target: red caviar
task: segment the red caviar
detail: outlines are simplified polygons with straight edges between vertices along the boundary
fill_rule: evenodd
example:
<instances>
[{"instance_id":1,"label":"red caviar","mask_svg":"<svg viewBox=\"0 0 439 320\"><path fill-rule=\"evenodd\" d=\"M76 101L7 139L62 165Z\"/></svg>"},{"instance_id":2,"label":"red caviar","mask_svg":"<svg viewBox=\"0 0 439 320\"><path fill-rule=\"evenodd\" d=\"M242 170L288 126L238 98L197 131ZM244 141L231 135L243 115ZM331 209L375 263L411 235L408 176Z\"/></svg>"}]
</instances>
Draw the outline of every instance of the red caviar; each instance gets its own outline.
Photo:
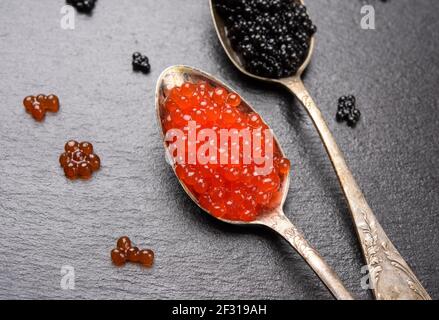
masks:
<instances>
[{"instance_id":1,"label":"red caviar","mask_svg":"<svg viewBox=\"0 0 439 320\"><path fill-rule=\"evenodd\" d=\"M43 120L47 111L56 113L59 109L59 100L56 95L50 94L48 96L41 94L35 96L28 96L24 98L23 102L26 112L30 113L35 120L39 121Z\"/></svg>"},{"instance_id":2,"label":"red caviar","mask_svg":"<svg viewBox=\"0 0 439 320\"><path fill-rule=\"evenodd\" d=\"M78 178L87 179L91 178L93 172L100 168L100 157L93 153L93 145L88 142L83 142L79 143L75 140L71 140L66 143L64 148L65 152L61 154L59 160L61 167L63 167L64 171L66 177L72 180Z\"/></svg>"},{"instance_id":3,"label":"red caviar","mask_svg":"<svg viewBox=\"0 0 439 320\"><path fill-rule=\"evenodd\" d=\"M121 266L127 262L137 262L141 264L146 267L151 267L154 262L154 252L150 249L144 249L140 250L139 248L135 246L133 248L131 241L127 236L122 236L117 241L116 248L112 249L110 254L112 262L117 266Z\"/></svg>"},{"instance_id":4,"label":"red caviar","mask_svg":"<svg viewBox=\"0 0 439 320\"><path fill-rule=\"evenodd\" d=\"M168 93L161 114L162 127L165 133L172 129L179 129L183 131L186 145L184 160L174 152L175 171L180 180L194 196L202 207L213 215L227 220L250 221L254 220L267 209L277 206L280 202L282 183L290 171L290 161L282 156L277 144L273 143L272 154L265 154L266 149L264 129L269 129L258 114L249 109L241 100L239 95L224 88L214 86L205 82L192 83L186 82L179 87L172 88ZM261 166L260 162L256 163L255 159L245 162L244 141L239 139L239 153L234 155L230 148L233 144L230 139L228 145L230 160L226 165L218 160L221 156L221 152L227 152L218 145L216 157L218 163L201 163L196 156L196 163L188 161L192 154L189 150L189 146L192 142L188 138L189 133L188 126L190 120L195 121L197 130L210 129L218 133L223 129L247 129L253 132L260 130L259 136L262 141L260 147L256 147L266 159L273 160L269 172L262 174L256 172L256 168ZM207 140L196 138L196 150L197 156L200 151L201 145ZM238 163L231 161L239 156ZM255 147L250 153L255 153ZM172 142L168 141L168 147Z\"/></svg>"}]
</instances>

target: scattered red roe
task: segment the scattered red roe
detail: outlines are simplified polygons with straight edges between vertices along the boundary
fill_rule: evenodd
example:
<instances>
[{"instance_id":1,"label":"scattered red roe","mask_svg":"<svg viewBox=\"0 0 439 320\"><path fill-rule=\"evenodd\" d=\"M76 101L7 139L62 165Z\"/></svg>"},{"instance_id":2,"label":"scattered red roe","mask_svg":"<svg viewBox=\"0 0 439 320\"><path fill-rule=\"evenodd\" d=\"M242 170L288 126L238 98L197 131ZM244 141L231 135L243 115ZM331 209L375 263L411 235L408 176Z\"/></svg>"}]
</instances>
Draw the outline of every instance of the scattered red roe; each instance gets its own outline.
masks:
<instances>
[{"instance_id":1,"label":"scattered red roe","mask_svg":"<svg viewBox=\"0 0 439 320\"><path fill-rule=\"evenodd\" d=\"M154 253L152 250L148 249L139 250L139 247L132 246L131 241L127 236L123 236L117 240L117 247L112 250L110 254L112 262L117 266L121 266L127 262L137 262L146 267L152 267L154 260Z\"/></svg>"},{"instance_id":2,"label":"scattered red roe","mask_svg":"<svg viewBox=\"0 0 439 320\"><path fill-rule=\"evenodd\" d=\"M23 100L23 104L25 108L26 112L32 115L33 118L38 121L42 121L44 118L47 111L55 113L59 111L59 100L57 96L52 94L48 95L48 96L41 94L35 96L28 96Z\"/></svg>"},{"instance_id":3,"label":"scattered red roe","mask_svg":"<svg viewBox=\"0 0 439 320\"><path fill-rule=\"evenodd\" d=\"M93 145L88 142L83 142L79 143L74 140L69 140L65 145L65 152L60 155L59 161L61 166L64 170L65 176L70 179L73 180L77 178L86 179L91 178L93 172L99 170L100 166L100 160L99 156L93 153Z\"/></svg>"},{"instance_id":4,"label":"scattered red roe","mask_svg":"<svg viewBox=\"0 0 439 320\"><path fill-rule=\"evenodd\" d=\"M244 161L243 140L239 140L239 164L214 164L209 162L205 164L189 164L188 159L190 155L188 151L188 121L195 120L197 130L208 128L218 133L220 129L249 129L252 133L256 129L260 129L264 138L264 130L269 128L257 113L251 111L246 105L242 104L240 96L221 87L215 87L203 81L196 83L186 82L180 86L170 89L161 112L162 127L165 133L171 129L179 129L183 131L186 143L185 158L183 162L178 162L177 154L173 154L175 162L175 172L179 179L198 201L199 205L214 216L228 220L243 221L253 221L261 214L268 209L276 207L280 203L282 183L289 173L290 167L290 161L283 157L276 143L273 143L273 153L270 158L265 152L264 139L262 139L260 150L264 155L272 160L272 166L266 175L256 174L255 167L260 167L260 163L256 164L253 160L249 163ZM202 141L197 141L196 149L198 153ZM217 149L218 160L221 150Z\"/></svg>"}]
</instances>

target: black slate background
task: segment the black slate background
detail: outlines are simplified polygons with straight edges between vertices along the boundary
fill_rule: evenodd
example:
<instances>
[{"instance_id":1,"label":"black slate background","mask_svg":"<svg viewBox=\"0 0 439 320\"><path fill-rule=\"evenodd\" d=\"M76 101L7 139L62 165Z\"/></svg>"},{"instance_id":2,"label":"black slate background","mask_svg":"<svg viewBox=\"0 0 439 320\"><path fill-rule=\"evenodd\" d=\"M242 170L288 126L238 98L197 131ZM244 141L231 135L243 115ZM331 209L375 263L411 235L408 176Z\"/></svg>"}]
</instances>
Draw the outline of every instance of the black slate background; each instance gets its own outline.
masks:
<instances>
[{"instance_id":1,"label":"black slate background","mask_svg":"<svg viewBox=\"0 0 439 320\"><path fill-rule=\"evenodd\" d=\"M154 112L154 91L156 78L164 68L173 64L193 65L220 77L233 86L258 110L273 128L293 165L293 174L285 211L320 251L358 298L370 300L371 294L360 287L362 259L347 208L334 173L320 141L309 119L293 97L280 88L252 81L240 75L226 58L216 38L210 18L207 1L195 0L113 0L99 1L92 16L77 15L75 31L60 29L62 1L3 0L0 6L0 298L86 298L132 298L136 299L199 298L331 299L330 295L301 258L281 239L267 230L232 227L215 221L201 212L183 192L165 161ZM438 156L439 2L435 0L368 1L376 8L376 30L361 30L360 25L362 1L308 0L309 11L318 28L317 47L304 81L321 109L368 201L386 231L433 298L439 298L438 236L439 176ZM58 157L67 139L90 140L103 161L103 168L89 181L67 181L58 165ZM113 267L108 256L118 236L125 234L140 246L154 248L157 262L152 270L129 264L122 268ZM62 103L61 111L39 124L26 114L21 104L24 95L41 93L57 93ZM336 100L341 94L355 93L363 116L356 130L335 122ZM137 50L147 53L153 66L150 75L132 73L131 53ZM76 276L76 290L62 290L60 268L64 265L74 266Z\"/></svg>"}]
</instances>

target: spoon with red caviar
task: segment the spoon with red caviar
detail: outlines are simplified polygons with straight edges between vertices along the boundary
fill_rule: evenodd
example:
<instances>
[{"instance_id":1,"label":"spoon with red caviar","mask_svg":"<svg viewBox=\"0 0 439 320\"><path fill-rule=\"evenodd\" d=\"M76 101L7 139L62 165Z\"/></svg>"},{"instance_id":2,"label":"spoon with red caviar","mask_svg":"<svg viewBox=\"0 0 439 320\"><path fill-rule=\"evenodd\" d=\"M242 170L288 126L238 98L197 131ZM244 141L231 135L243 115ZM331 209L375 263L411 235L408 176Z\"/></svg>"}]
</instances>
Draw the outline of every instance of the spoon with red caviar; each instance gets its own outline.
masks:
<instances>
[{"instance_id":1,"label":"spoon with red caviar","mask_svg":"<svg viewBox=\"0 0 439 320\"><path fill-rule=\"evenodd\" d=\"M288 191L290 165L275 137L271 135L272 140L264 137L260 146L255 146L251 152L255 154L257 148L261 149L264 157L271 165L267 171L256 172L260 167L253 162L244 162L245 151L243 139L239 141L242 151L238 152L240 160L233 164L211 161L204 164L199 156L194 163L190 163L191 151L189 145L193 142L198 157L201 149L200 139L210 144L213 140L204 140L199 136L192 142L190 137L191 122L200 133L204 128L216 132L226 129L231 131L240 129L252 131L253 138L272 134L268 126L249 104L225 84L212 76L199 70L185 66L173 66L163 71L157 82L155 101L157 119L163 135L164 147L173 169L184 190L197 205L212 216L226 223L244 225L259 225L268 227L277 232L292 245L337 299L354 299L337 275L314 248L307 242L303 235L290 221L285 215L282 208ZM180 153L174 148L177 139L181 139L188 148ZM215 156L221 156L221 149L229 147L222 145L215 150ZM207 158L212 161L212 153ZM231 150L230 160L234 157ZM230 139L231 148L234 142Z\"/></svg>"},{"instance_id":2,"label":"spoon with red caviar","mask_svg":"<svg viewBox=\"0 0 439 320\"><path fill-rule=\"evenodd\" d=\"M261 1L255 0L230 2L222 0L210 0L211 14L219 40L228 57L238 70L250 77L262 81L279 84L287 88L301 103L312 120L324 145L337 176L348 204L369 272L372 291L377 299L390 300L400 299L407 300L430 300L432 299L388 237L369 206L361 190L346 163L344 157L317 106L304 86L301 76L310 62L315 44L315 36L316 28L309 18L303 0L291 1Z\"/></svg>"}]
</instances>

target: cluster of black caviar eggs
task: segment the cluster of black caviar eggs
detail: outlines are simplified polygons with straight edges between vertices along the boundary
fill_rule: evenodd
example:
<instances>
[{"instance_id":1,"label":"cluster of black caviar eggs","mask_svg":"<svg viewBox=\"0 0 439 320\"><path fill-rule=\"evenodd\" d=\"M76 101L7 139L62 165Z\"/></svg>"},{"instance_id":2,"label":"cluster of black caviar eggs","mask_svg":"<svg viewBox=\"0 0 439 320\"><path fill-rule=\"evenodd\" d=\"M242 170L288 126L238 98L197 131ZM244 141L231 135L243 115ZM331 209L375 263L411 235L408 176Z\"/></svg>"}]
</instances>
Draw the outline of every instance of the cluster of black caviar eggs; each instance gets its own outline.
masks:
<instances>
[{"instance_id":1,"label":"cluster of black caviar eggs","mask_svg":"<svg viewBox=\"0 0 439 320\"><path fill-rule=\"evenodd\" d=\"M310 19L305 6L293 0L215 0L215 8L224 21L227 31L227 35L233 48L242 58L245 69L251 73L268 78L280 78L294 75L306 59L309 49L311 38L316 31L316 27Z\"/></svg>"},{"instance_id":2,"label":"cluster of black caviar eggs","mask_svg":"<svg viewBox=\"0 0 439 320\"><path fill-rule=\"evenodd\" d=\"M140 71L143 73L147 73L149 72L151 67L150 66L148 57L145 55L143 55L139 52L134 52L132 56L133 61L132 62L133 70L136 71Z\"/></svg>"},{"instance_id":3,"label":"cluster of black caviar eggs","mask_svg":"<svg viewBox=\"0 0 439 320\"><path fill-rule=\"evenodd\" d=\"M73 6L74 7L80 12L89 13L93 10L97 1L98 0L66 0L66 3Z\"/></svg>"},{"instance_id":4,"label":"cluster of black caviar eggs","mask_svg":"<svg viewBox=\"0 0 439 320\"><path fill-rule=\"evenodd\" d=\"M356 100L354 96L353 95L349 95L347 96L341 96L338 101L338 108L336 116L337 121L346 121L349 126L355 126L358 121L359 121L361 114L361 113L356 107Z\"/></svg>"}]
</instances>

